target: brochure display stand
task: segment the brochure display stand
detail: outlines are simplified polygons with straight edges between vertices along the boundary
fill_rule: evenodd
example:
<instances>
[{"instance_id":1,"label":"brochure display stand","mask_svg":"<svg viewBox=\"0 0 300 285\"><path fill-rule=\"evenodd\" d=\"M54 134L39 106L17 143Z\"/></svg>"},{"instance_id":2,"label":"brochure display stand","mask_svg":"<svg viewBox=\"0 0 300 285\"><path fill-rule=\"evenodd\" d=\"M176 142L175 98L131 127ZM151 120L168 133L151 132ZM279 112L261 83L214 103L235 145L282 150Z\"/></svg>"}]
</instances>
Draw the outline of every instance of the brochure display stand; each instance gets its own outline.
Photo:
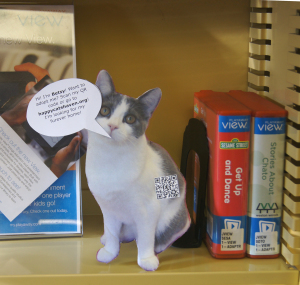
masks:
<instances>
[{"instance_id":1,"label":"brochure display stand","mask_svg":"<svg viewBox=\"0 0 300 285\"><path fill-rule=\"evenodd\" d=\"M78 139L76 134L64 137L49 137L41 135L31 128L26 119L26 109L33 95L51 82L58 80L76 76L74 26L73 6L6 5L2 5L0 11L0 29L1 33L0 50L0 179L0 239L60 236L81 235L82 231L81 219L80 166L76 161L84 152L84 145L73 149L71 143ZM43 98L35 104L48 104L49 108L57 106L57 102L52 98ZM72 148L71 155L65 155Z\"/></svg>"}]
</instances>

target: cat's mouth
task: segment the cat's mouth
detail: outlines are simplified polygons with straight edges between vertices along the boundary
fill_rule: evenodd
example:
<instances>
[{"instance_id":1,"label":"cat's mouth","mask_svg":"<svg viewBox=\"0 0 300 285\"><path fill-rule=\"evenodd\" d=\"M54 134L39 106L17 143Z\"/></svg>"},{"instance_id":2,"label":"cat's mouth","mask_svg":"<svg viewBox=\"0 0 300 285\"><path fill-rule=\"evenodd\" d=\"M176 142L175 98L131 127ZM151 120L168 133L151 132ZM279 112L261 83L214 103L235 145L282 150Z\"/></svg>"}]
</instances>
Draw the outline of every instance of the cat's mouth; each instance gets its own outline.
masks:
<instances>
[{"instance_id":1,"label":"cat's mouth","mask_svg":"<svg viewBox=\"0 0 300 285\"><path fill-rule=\"evenodd\" d=\"M124 137L120 131L121 130L117 127L115 126L108 126L107 128L107 132L113 140L119 142L124 140Z\"/></svg>"},{"instance_id":2,"label":"cat's mouth","mask_svg":"<svg viewBox=\"0 0 300 285\"><path fill-rule=\"evenodd\" d=\"M98 122L111 138L116 140L118 135L116 135L116 134L119 129L119 127L115 124L110 124L112 123L108 124L104 123L99 120L95 120Z\"/></svg>"},{"instance_id":3,"label":"cat's mouth","mask_svg":"<svg viewBox=\"0 0 300 285\"><path fill-rule=\"evenodd\" d=\"M118 142L123 142L126 140L126 136L124 133L124 132L117 123L109 122L108 122L97 120L97 121L107 133L111 138L113 141Z\"/></svg>"},{"instance_id":4,"label":"cat's mouth","mask_svg":"<svg viewBox=\"0 0 300 285\"><path fill-rule=\"evenodd\" d=\"M118 128L119 127L113 124L109 124L108 126L110 130L110 134L112 134L114 130L117 130Z\"/></svg>"}]
</instances>

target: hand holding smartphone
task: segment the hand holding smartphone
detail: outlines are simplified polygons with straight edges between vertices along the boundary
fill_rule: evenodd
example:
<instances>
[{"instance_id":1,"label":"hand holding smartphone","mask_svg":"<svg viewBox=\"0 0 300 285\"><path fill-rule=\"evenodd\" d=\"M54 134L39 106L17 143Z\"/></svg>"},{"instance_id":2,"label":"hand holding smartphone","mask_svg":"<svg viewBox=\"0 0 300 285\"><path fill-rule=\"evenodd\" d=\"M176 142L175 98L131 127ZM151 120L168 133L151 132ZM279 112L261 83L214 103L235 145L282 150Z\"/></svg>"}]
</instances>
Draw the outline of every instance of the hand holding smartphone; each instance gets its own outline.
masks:
<instances>
[{"instance_id":1,"label":"hand holding smartphone","mask_svg":"<svg viewBox=\"0 0 300 285\"><path fill-rule=\"evenodd\" d=\"M15 67L16 71L14 72L0 72L0 114L5 121L11 126L22 125L26 132L26 135L31 139L36 141L46 152L50 156L54 156L61 149L69 145L72 140L77 134L73 134L63 137L50 137L39 134L31 128L26 119L26 114L28 105L32 97L43 88L47 85L53 82L49 76L47 71L31 63L26 63Z\"/></svg>"}]
</instances>

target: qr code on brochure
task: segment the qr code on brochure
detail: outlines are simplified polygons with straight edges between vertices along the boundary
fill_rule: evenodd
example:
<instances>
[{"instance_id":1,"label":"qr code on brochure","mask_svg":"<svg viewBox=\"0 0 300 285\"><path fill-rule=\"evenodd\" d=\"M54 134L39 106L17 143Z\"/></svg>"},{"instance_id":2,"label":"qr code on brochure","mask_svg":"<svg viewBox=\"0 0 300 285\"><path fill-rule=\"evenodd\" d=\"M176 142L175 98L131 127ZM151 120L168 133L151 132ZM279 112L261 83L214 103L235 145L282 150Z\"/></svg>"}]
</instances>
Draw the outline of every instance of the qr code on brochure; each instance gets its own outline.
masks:
<instances>
[{"instance_id":1,"label":"qr code on brochure","mask_svg":"<svg viewBox=\"0 0 300 285\"><path fill-rule=\"evenodd\" d=\"M164 176L156 178L155 179L155 187L157 198L158 199L175 198L180 197L179 185L178 182L177 175L170 175L168 176Z\"/></svg>"}]
</instances>

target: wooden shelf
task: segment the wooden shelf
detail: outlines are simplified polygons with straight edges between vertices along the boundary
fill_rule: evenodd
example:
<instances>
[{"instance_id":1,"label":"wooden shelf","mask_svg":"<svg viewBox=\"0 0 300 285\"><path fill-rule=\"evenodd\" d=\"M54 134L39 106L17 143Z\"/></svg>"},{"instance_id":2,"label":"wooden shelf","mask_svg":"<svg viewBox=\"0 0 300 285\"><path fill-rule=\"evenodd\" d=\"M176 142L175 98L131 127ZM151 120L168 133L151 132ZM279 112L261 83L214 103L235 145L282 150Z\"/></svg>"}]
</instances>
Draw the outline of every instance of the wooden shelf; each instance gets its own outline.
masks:
<instances>
[{"instance_id":1,"label":"wooden shelf","mask_svg":"<svg viewBox=\"0 0 300 285\"><path fill-rule=\"evenodd\" d=\"M101 216L84 216L84 237L27 240L1 241L0 246L0 283L11 284L100 284L136 284L133 282L144 284L182 284L186 282L200 284L298 284L298 270L288 267L282 258L272 259L253 259L247 258L226 260L212 258L204 245L195 249L183 249L171 247L159 255L160 265L156 272L147 272L141 269L136 262L137 252L135 242L121 245L121 250L119 256L109 264L103 264L96 261L96 253L101 246L100 241L101 232L103 228Z\"/></svg>"}]
</instances>

